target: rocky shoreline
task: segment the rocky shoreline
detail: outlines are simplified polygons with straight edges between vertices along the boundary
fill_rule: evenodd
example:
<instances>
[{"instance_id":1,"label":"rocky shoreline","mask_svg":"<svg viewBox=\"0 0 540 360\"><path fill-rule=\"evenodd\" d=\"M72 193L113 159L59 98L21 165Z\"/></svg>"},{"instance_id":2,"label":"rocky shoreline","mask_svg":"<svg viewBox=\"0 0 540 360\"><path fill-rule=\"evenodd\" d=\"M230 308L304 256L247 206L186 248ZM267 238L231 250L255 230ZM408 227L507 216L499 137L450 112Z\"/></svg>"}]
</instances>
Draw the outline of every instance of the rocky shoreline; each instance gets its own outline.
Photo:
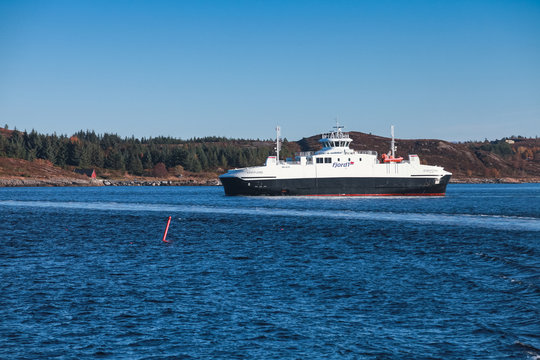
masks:
<instances>
[{"instance_id":1,"label":"rocky shoreline","mask_svg":"<svg viewBox=\"0 0 540 360\"><path fill-rule=\"evenodd\" d=\"M198 180L192 179L187 180L180 180L182 181L174 180L101 180L104 186L220 186L221 184L218 179Z\"/></svg>"},{"instance_id":2,"label":"rocky shoreline","mask_svg":"<svg viewBox=\"0 0 540 360\"><path fill-rule=\"evenodd\" d=\"M213 178L209 179L201 178L195 178L178 180L158 179L85 179L61 177L49 178L29 178L20 177L16 178L0 178L0 187L63 187L78 186L82 187L87 186L221 186L219 179ZM540 178L452 178L450 183L455 184L506 184L529 183L540 183Z\"/></svg>"},{"instance_id":3,"label":"rocky shoreline","mask_svg":"<svg viewBox=\"0 0 540 360\"><path fill-rule=\"evenodd\" d=\"M221 185L218 179L196 179L174 180L152 180L124 179L120 180L116 179L89 179L67 178L49 178L45 179L41 178L14 178L0 179L0 187L65 187L78 186L82 187L89 186L93 187L98 186L217 186Z\"/></svg>"},{"instance_id":4,"label":"rocky shoreline","mask_svg":"<svg viewBox=\"0 0 540 360\"><path fill-rule=\"evenodd\" d=\"M101 186L103 185L100 180L90 180L71 178L57 178L43 179L21 178L9 178L7 179L0 179L0 187L57 187L80 186Z\"/></svg>"}]
</instances>

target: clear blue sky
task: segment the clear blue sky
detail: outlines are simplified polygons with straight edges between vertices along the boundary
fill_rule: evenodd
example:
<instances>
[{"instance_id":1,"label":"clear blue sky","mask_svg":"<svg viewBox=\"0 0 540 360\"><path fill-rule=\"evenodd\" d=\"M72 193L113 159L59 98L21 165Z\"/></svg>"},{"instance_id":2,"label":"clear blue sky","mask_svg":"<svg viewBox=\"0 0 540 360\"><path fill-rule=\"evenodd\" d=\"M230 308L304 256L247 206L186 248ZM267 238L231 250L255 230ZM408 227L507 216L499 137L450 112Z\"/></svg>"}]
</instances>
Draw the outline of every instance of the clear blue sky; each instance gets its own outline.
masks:
<instances>
[{"instance_id":1,"label":"clear blue sky","mask_svg":"<svg viewBox=\"0 0 540 360\"><path fill-rule=\"evenodd\" d=\"M447 140L492 139L513 135L540 136L540 1L432 1L339 1L254 1L70 1L1 0L0 5L0 126L69 135L82 128L139 137L166 135L182 138L209 136L271 138L278 123L285 137L292 140L330 130L337 116L346 129L388 136L390 124L395 124L397 138L438 138Z\"/></svg>"}]
</instances>

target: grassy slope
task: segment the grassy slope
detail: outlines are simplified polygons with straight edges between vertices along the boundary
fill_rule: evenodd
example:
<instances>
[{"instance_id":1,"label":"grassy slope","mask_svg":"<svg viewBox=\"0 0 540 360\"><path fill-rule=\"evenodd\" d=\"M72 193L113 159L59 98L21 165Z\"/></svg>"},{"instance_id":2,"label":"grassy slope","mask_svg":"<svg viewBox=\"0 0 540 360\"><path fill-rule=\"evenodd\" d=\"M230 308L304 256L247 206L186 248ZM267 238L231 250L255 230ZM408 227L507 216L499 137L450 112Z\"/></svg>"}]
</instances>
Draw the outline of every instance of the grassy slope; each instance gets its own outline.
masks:
<instances>
[{"instance_id":1,"label":"grassy slope","mask_svg":"<svg viewBox=\"0 0 540 360\"><path fill-rule=\"evenodd\" d=\"M5 179L8 178L29 178L40 179L63 178L84 179L88 179L86 176L74 173L73 171L63 169L53 165L50 161L39 159L32 161L28 161L20 159L8 158L0 157L0 177Z\"/></svg>"}]
</instances>

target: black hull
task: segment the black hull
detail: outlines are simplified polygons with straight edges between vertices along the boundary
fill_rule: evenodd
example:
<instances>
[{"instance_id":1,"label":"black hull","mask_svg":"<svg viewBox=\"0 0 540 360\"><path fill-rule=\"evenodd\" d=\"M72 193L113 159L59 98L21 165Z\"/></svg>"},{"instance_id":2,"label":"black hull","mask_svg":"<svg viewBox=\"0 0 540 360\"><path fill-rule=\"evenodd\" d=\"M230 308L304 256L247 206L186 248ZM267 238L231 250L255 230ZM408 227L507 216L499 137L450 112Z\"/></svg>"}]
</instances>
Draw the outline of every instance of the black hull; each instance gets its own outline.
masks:
<instances>
[{"instance_id":1,"label":"black hull","mask_svg":"<svg viewBox=\"0 0 540 360\"><path fill-rule=\"evenodd\" d=\"M357 178L329 178L295 179L244 180L236 177L220 177L226 195L270 196L283 195L310 196L444 196L451 175L445 175L438 184L434 178L416 177L392 178L388 177L378 178L361 177Z\"/></svg>"}]
</instances>

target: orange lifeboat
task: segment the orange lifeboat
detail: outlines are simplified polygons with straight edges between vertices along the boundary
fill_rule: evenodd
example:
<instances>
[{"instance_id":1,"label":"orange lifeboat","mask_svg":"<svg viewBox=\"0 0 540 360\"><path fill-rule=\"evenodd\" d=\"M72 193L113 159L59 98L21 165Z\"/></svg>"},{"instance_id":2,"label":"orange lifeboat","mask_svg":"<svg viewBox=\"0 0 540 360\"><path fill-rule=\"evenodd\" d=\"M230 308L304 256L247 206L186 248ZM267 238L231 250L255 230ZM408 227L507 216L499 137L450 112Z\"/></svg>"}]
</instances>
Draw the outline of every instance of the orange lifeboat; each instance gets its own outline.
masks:
<instances>
[{"instance_id":1,"label":"orange lifeboat","mask_svg":"<svg viewBox=\"0 0 540 360\"><path fill-rule=\"evenodd\" d=\"M395 158L386 154L382 154L382 159L384 163L392 163L390 162L398 163L402 161L403 161L403 157L401 157Z\"/></svg>"}]
</instances>

